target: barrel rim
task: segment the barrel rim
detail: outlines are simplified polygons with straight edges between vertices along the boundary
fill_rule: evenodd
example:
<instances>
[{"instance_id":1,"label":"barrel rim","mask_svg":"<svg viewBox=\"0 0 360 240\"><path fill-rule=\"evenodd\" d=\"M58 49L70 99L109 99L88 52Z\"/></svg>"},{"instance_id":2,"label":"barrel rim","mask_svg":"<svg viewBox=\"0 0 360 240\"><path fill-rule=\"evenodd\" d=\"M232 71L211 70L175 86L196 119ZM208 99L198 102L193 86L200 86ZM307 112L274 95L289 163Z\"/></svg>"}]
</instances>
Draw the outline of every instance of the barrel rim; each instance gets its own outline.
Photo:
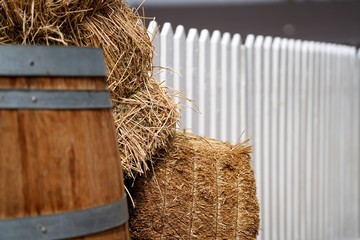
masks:
<instances>
[{"instance_id":1,"label":"barrel rim","mask_svg":"<svg viewBox=\"0 0 360 240\"><path fill-rule=\"evenodd\" d=\"M54 77L106 77L106 70L103 53L100 48L90 47L62 46L27 45L0 45L0 76L15 77L15 76L22 77L26 76L31 77L53 76Z\"/></svg>"}]
</instances>

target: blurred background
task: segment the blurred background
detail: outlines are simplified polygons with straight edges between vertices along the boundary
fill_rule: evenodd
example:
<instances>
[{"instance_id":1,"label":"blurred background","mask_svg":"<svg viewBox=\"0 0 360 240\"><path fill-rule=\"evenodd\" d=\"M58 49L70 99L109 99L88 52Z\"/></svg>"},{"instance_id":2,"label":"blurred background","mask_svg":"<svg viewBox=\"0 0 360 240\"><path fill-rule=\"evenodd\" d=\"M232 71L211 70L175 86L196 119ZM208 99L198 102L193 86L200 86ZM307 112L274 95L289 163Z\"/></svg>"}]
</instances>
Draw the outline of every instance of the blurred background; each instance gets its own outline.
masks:
<instances>
[{"instance_id":1,"label":"blurred background","mask_svg":"<svg viewBox=\"0 0 360 240\"><path fill-rule=\"evenodd\" d=\"M250 34L282 37L345 44L360 47L360 0L147 0L143 2L142 0L127 0L132 6L137 7L143 3L145 14L148 17L155 17L156 21L161 25L165 22L171 22L173 26L182 25L187 29L192 28L214 30L221 30L222 32L239 33L243 36Z\"/></svg>"}]
</instances>

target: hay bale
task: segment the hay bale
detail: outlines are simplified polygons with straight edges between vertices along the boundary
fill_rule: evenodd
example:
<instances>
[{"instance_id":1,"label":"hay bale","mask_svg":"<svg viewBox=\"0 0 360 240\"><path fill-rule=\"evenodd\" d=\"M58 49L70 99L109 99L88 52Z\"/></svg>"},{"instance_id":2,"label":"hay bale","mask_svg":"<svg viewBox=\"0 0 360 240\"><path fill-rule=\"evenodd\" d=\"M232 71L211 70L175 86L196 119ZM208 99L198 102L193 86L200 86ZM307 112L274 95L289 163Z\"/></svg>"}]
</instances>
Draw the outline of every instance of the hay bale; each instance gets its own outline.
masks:
<instances>
[{"instance_id":1,"label":"hay bale","mask_svg":"<svg viewBox=\"0 0 360 240\"><path fill-rule=\"evenodd\" d=\"M175 138L172 147L161 157L155 160L153 173L136 180L135 187L130 188L136 208L131 208L130 227L131 234L133 239L221 239L255 239L259 229L259 208L256 193L256 188L254 176L250 163L250 147L243 144L233 145L211 139L199 137L188 134L178 133Z\"/></svg>"},{"instance_id":2,"label":"hay bale","mask_svg":"<svg viewBox=\"0 0 360 240\"><path fill-rule=\"evenodd\" d=\"M114 106L114 114L117 124L120 153L122 153L125 175L131 177L133 172L142 173L148 168L146 161L158 148L165 147L169 137L173 135L178 117L175 105L162 87L156 85L151 76L152 68L153 49L145 27L135 9L131 9L124 0L40 0L24 1L16 0L10 1L0 0L0 44L19 44L28 45L32 44L78 46L90 46L99 47L103 49L109 77L108 82ZM132 146L138 146L132 151L128 150ZM130 106L125 106L134 102L137 104ZM143 110L145 109L151 110L150 113ZM123 133L128 133L124 138ZM144 95L144 99L138 98ZM126 122L132 123L127 126Z\"/></svg>"},{"instance_id":3,"label":"hay bale","mask_svg":"<svg viewBox=\"0 0 360 240\"><path fill-rule=\"evenodd\" d=\"M133 178L133 172L138 173L143 173L149 169L148 164L145 160L150 158L156 153L158 149L162 149L169 144L171 137L175 132L175 128L169 128L169 126L174 126L177 118L173 117L178 115L177 109L173 107L172 99L165 93L165 89L157 83L154 79L150 79L144 90L138 92L129 98L122 98L115 108L114 111L115 122L119 133L118 140L124 170ZM147 143L142 146L141 143Z\"/></svg>"}]
</instances>

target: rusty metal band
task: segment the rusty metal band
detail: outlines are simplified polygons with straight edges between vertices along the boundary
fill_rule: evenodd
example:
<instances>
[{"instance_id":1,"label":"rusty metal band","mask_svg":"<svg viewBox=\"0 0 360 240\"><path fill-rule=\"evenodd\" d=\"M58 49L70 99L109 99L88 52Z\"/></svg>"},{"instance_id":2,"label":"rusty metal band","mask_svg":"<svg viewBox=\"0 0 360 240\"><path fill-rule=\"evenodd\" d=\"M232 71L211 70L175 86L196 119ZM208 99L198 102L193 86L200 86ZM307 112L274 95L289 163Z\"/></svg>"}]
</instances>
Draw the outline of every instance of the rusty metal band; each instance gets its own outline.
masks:
<instances>
[{"instance_id":1,"label":"rusty metal band","mask_svg":"<svg viewBox=\"0 0 360 240\"><path fill-rule=\"evenodd\" d=\"M0 239L22 240L26 239L49 240L56 240L73 238L97 233L115 228L124 224L128 221L129 216L128 212L126 196L118 201L94 208L68 212L58 214L25 218L18 218L6 220L0 220Z\"/></svg>"},{"instance_id":2,"label":"rusty metal band","mask_svg":"<svg viewBox=\"0 0 360 240\"><path fill-rule=\"evenodd\" d=\"M104 90L22 90L0 89L0 109L50 109L61 110L84 109L107 109L112 107L110 95L108 91Z\"/></svg>"}]
</instances>

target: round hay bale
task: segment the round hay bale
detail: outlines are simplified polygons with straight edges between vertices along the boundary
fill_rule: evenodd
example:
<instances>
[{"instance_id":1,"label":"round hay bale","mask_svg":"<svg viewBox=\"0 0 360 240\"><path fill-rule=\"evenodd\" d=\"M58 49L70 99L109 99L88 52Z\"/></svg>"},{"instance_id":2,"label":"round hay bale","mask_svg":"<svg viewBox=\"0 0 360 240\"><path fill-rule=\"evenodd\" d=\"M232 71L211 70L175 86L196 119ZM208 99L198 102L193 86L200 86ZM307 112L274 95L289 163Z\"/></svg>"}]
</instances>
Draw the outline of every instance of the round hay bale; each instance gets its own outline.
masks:
<instances>
[{"instance_id":1,"label":"round hay bale","mask_svg":"<svg viewBox=\"0 0 360 240\"><path fill-rule=\"evenodd\" d=\"M134 202L136 208L130 208L130 231L133 239L244 239L255 239L257 235L259 226L259 207L256 195L256 188L254 175L250 162L250 147L243 144L233 145L211 139L199 137L188 134L178 133L175 137L171 147L164 155L155 159L153 172L146 177L139 177L131 191Z\"/></svg>"},{"instance_id":2,"label":"round hay bale","mask_svg":"<svg viewBox=\"0 0 360 240\"><path fill-rule=\"evenodd\" d=\"M108 74L108 84L111 92L114 108L114 114L117 124L119 146L123 161L125 175L130 178L134 172L141 173L148 169L146 161L159 148L165 147L169 138L175 133L175 127L178 117L177 108L168 95L152 78L152 68L153 48L145 27L135 9L131 9L124 0L54 0L10 1L0 0L0 44L20 44L27 45L31 44L77 46L90 46L103 48Z\"/></svg>"}]
</instances>

